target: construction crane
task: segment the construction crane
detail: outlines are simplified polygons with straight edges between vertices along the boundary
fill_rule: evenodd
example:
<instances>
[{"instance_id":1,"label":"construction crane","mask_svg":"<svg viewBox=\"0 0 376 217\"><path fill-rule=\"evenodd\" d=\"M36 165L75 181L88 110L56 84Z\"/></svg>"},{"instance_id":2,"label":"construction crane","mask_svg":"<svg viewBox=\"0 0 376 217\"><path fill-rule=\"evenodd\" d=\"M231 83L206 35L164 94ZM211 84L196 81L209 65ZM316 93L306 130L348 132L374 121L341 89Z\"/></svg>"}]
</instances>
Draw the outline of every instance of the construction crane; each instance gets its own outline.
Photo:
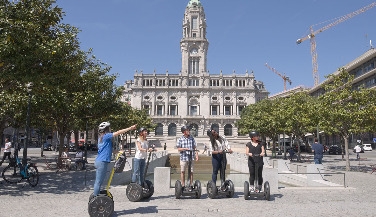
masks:
<instances>
[{"instance_id":1,"label":"construction crane","mask_svg":"<svg viewBox=\"0 0 376 217\"><path fill-rule=\"evenodd\" d=\"M289 82L290 86L292 82L291 81L289 77L285 75L283 75L274 68L270 66L266 63L265 62L265 66L272 71L282 78L284 82L284 91L286 91L286 81Z\"/></svg>"},{"instance_id":2,"label":"construction crane","mask_svg":"<svg viewBox=\"0 0 376 217\"><path fill-rule=\"evenodd\" d=\"M313 28L314 25L310 26L310 34L297 40L296 43L299 44L308 39L310 39L311 46L312 64L313 70L314 86L317 86L319 83L318 67L317 60L316 43L315 38L317 34L322 32L332 27L349 19L370 9L376 6L376 2L373 2L373 3L358 10L343 16L339 18L327 25L319 29L314 31Z\"/></svg>"}]
</instances>

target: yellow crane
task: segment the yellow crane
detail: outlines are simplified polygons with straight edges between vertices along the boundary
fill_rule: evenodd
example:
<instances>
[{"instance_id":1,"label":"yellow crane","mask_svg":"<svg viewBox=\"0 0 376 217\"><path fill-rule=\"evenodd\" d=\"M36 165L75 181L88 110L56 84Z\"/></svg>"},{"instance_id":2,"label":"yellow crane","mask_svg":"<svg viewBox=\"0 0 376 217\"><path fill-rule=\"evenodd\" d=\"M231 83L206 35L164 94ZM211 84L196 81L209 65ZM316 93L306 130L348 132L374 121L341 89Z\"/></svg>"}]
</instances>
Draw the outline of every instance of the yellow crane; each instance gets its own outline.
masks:
<instances>
[{"instance_id":1,"label":"yellow crane","mask_svg":"<svg viewBox=\"0 0 376 217\"><path fill-rule=\"evenodd\" d=\"M289 82L290 86L292 82L291 81L289 77L284 74L283 75L274 68L270 66L266 63L265 62L265 66L272 71L282 78L284 82L284 91L286 91L286 81Z\"/></svg>"},{"instance_id":2,"label":"yellow crane","mask_svg":"<svg viewBox=\"0 0 376 217\"><path fill-rule=\"evenodd\" d=\"M317 34L322 32L334 26L351 18L368 10L376 6L376 2L373 2L373 3L358 10L340 17L334 21L327 25L319 29L314 31L313 28L314 25L310 26L310 34L297 40L296 43L299 44L308 39L310 39L311 49L312 60L313 74L314 82L314 86L317 86L319 83L318 67L317 60L316 43L315 38Z\"/></svg>"}]
</instances>

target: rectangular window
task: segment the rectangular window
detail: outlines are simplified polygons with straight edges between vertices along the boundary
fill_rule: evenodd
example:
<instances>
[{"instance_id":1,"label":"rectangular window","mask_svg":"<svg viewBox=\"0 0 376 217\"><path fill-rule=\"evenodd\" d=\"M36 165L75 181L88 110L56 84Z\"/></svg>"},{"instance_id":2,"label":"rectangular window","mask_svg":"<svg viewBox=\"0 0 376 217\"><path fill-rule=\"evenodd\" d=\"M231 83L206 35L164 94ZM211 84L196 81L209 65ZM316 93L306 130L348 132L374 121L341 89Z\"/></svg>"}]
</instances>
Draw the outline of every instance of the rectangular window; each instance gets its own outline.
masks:
<instances>
[{"instance_id":1,"label":"rectangular window","mask_svg":"<svg viewBox=\"0 0 376 217\"><path fill-rule=\"evenodd\" d=\"M199 86L199 80L197 79L190 79L189 82L189 86Z\"/></svg>"},{"instance_id":2,"label":"rectangular window","mask_svg":"<svg viewBox=\"0 0 376 217\"><path fill-rule=\"evenodd\" d=\"M157 82L157 86L165 86L165 80L163 79L158 79Z\"/></svg>"},{"instance_id":3,"label":"rectangular window","mask_svg":"<svg viewBox=\"0 0 376 217\"><path fill-rule=\"evenodd\" d=\"M232 106L226 105L224 107L224 115L232 115Z\"/></svg>"},{"instance_id":4,"label":"rectangular window","mask_svg":"<svg viewBox=\"0 0 376 217\"><path fill-rule=\"evenodd\" d=\"M177 115L177 106L175 105L170 105L169 114L170 115L174 116Z\"/></svg>"},{"instance_id":5,"label":"rectangular window","mask_svg":"<svg viewBox=\"0 0 376 217\"><path fill-rule=\"evenodd\" d=\"M245 107L244 105L239 105L238 107L238 111L237 115L240 115L242 111Z\"/></svg>"},{"instance_id":6,"label":"rectangular window","mask_svg":"<svg viewBox=\"0 0 376 217\"><path fill-rule=\"evenodd\" d=\"M188 115L194 116L198 115L197 110L198 112L198 109L196 105L192 106L190 106L190 111L189 109L190 114Z\"/></svg>"},{"instance_id":7,"label":"rectangular window","mask_svg":"<svg viewBox=\"0 0 376 217\"><path fill-rule=\"evenodd\" d=\"M219 86L219 80L211 80L210 82L210 86Z\"/></svg>"},{"instance_id":8,"label":"rectangular window","mask_svg":"<svg viewBox=\"0 0 376 217\"><path fill-rule=\"evenodd\" d=\"M169 80L169 86L178 86L178 80L176 79L173 79Z\"/></svg>"},{"instance_id":9,"label":"rectangular window","mask_svg":"<svg viewBox=\"0 0 376 217\"><path fill-rule=\"evenodd\" d=\"M212 105L211 108L211 115L219 115L219 112L218 105Z\"/></svg>"},{"instance_id":10,"label":"rectangular window","mask_svg":"<svg viewBox=\"0 0 376 217\"><path fill-rule=\"evenodd\" d=\"M232 86L232 80L225 80L223 81L224 85L222 86Z\"/></svg>"},{"instance_id":11,"label":"rectangular window","mask_svg":"<svg viewBox=\"0 0 376 217\"><path fill-rule=\"evenodd\" d=\"M192 29L198 29L198 26L197 23L198 25L197 21L197 17L192 17Z\"/></svg>"},{"instance_id":12,"label":"rectangular window","mask_svg":"<svg viewBox=\"0 0 376 217\"><path fill-rule=\"evenodd\" d=\"M156 111L156 115L160 116L164 114L163 109L164 111L164 106L162 105L158 105L155 107L157 107Z\"/></svg>"},{"instance_id":13,"label":"rectangular window","mask_svg":"<svg viewBox=\"0 0 376 217\"><path fill-rule=\"evenodd\" d=\"M189 63L188 68L189 66L188 70L189 74L199 74L199 61L200 60L191 58L190 60L189 58Z\"/></svg>"},{"instance_id":14,"label":"rectangular window","mask_svg":"<svg viewBox=\"0 0 376 217\"><path fill-rule=\"evenodd\" d=\"M148 105L143 105L143 109L148 110L148 114L150 115L150 106Z\"/></svg>"}]
</instances>

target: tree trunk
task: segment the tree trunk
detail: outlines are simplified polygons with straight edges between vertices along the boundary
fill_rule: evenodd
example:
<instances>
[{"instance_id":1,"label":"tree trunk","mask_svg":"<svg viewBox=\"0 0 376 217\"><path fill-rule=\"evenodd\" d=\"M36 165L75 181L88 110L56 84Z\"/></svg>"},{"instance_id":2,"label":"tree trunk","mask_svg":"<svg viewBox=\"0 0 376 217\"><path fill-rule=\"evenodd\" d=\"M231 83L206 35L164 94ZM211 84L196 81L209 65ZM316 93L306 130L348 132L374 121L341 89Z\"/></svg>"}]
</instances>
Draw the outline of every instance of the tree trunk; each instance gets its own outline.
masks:
<instances>
[{"instance_id":1,"label":"tree trunk","mask_svg":"<svg viewBox=\"0 0 376 217\"><path fill-rule=\"evenodd\" d=\"M346 163L346 171L350 171L350 166L349 153L348 148L349 150L349 146L348 142L349 136L343 136L344 141L345 145L345 149L344 151Z\"/></svg>"}]
</instances>

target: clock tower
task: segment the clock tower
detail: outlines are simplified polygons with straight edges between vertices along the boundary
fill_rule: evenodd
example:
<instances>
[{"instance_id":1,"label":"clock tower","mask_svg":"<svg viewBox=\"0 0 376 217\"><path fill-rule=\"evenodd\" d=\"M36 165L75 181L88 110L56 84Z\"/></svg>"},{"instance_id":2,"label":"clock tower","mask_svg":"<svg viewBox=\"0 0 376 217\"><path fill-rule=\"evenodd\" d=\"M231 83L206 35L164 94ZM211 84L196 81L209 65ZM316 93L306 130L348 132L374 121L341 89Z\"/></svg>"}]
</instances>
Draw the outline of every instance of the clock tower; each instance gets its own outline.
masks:
<instances>
[{"instance_id":1,"label":"clock tower","mask_svg":"<svg viewBox=\"0 0 376 217\"><path fill-rule=\"evenodd\" d=\"M183 22L183 37L180 43L182 55L182 67L181 71L182 75L197 75L203 72L207 72L207 54L209 42L206 38L206 22L204 10L200 0L190 0L185 10Z\"/></svg>"}]
</instances>

